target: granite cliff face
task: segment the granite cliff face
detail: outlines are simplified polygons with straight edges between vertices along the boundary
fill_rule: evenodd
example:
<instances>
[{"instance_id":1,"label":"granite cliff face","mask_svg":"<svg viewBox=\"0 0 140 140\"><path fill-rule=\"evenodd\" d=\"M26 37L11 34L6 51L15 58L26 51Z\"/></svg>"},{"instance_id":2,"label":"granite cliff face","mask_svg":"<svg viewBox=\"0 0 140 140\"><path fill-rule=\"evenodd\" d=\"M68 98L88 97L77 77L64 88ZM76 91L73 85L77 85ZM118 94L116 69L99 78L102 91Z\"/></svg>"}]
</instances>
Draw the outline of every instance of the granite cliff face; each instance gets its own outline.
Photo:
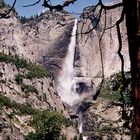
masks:
<instances>
[{"instance_id":1,"label":"granite cliff face","mask_svg":"<svg viewBox=\"0 0 140 140\"><path fill-rule=\"evenodd\" d=\"M104 32L104 27L106 23L106 28L111 27L114 25L119 18L122 9L121 8L117 8L117 9L107 11L106 22L105 24L105 15L102 15L101 20L99 24L96 28L96 29L90 32L89 34L80 34L81 30L83 33L86 32L89 28L89 31L92 27L92 25L95 25L97 19L84 20L81 15L81 22L79 23L78 30L79 36L78 34L77 45L75 60L75 67L77 74L78 77L90 79L96 85L98 85L101 79L103 71L104 69L104 77L108 77L114 73L121 71L121 61L117 52L118 52L119 47L117 31L116 26L112 28L107 29L103 35L102 37L102 33ZM130 67L128 51L127 34L125 24L125 22L122 22L120 26L121 30L122 40L123 45L121 53L123 54L124 60L124 65L125 71L129 71L129 67ZM94 7L89 8L91 9L87 9L90 13ZM96 13L95 15L91 15L91 17L95 17L96 19ZM102 57L103 63L101 61L101 57ZM102 39L100 40L101 35ZM99 47L99 43L100 41L100 45ZM102 66L103 64L103 68L102 70ZM101 52L100 50L101 47ZM102 56L101 55L102 52Z\"/></svg>"}]
</instances>

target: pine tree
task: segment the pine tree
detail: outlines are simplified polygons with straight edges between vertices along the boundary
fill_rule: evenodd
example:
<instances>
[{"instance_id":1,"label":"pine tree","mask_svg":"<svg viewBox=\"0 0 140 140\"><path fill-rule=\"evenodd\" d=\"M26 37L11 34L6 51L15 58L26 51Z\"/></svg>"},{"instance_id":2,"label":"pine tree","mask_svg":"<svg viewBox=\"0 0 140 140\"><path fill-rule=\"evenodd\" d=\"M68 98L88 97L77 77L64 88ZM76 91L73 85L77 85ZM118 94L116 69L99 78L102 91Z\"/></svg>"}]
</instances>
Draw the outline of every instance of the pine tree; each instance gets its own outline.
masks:
<instances>
[{"instance_id":1,"label":"pine tree","mask_svg":"<svg viewBox=\"0 0 140 140\"><path fill-rule=\"evenodd\" d=\"M0 8L4 7L5 5L5 4L4 0L0 0Z\"/></svg>"}]
</instances>

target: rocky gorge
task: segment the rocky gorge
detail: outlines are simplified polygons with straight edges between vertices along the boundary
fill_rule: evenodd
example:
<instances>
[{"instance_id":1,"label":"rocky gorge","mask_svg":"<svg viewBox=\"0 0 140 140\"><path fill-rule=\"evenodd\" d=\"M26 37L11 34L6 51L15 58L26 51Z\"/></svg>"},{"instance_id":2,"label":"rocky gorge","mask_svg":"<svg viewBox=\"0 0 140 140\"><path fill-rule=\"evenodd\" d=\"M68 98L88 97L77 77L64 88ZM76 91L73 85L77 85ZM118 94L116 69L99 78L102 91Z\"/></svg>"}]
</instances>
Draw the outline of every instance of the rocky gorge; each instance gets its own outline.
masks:
<instances>
[{"instance_id":1,"label":"rocky gorge","mask_svg":"<svg viewBox=\"0 0 140 140\"><path fill-rule=\"evenodd\" d=\"M131 136L132 121L128 122L128 118L132 120L131 116L133 112L133 108L130 104L126 108L126 119L122 118L122 103L119 92L122 82L119 78L112 75L121 72L121 62L117 53L119 45L117 38L117 32L115 28L111 28L104 33L101 43L105 81L106 81L97 100L93 100L102 78L102 67L100 47L99 41L104 22L104 18L101 19L100 27L88 34L80 34L81 28L85 32L91 21L89 19L84 25L82 21L82 17L78 20L75 37L75 45L73 63L73 78L76 85L70 88L74 88L76 94L83 98L72 106L62 100L58 90L58 78L63 69L63 65L68 54L69 46L72 36L73 28L75 24L75 16L65 11L60 12L56 11L47 11L31 20L28 19L24 22L19 18L15 12L11 12L8 18L1 18L0 21L0 110L1 114L0 119L0 140L22 140L27 139L31 140L32 137L25 138L31 133L38 133L37 127L30 122L36 117L39 121L37 114L43 114L45 110L54 113L47 115L50 117L54 115L61 122L59 117L55 113L56 111L64 117L64 121L59 132L60 136L56 139L65 139L69 140L74 139L81 139L81 135L78 130L79 126L82 126L82 133L89 140L99 139L108 140L110 139L115 140L129 140ZM129 71L130 64L129 59L125 25L124 21L121 26L123 45L122 53L125 61L125 71ZM107 26L112 26L120 15L121 8L107 12ZM3 7L0 12L1 13L5 13L8 7ZM49 137L48 140L55 140L56 138ZM129 90L130 83L125 87ZM126 97L129 91L125 91ZM129 82L130 77L126 74ZM47 126L45 131L49 131ZM128 123L127 127L123 126ZM34 140L40 138L32 138ZM117 87L114 89L114 84ZM60 129L57 124L57 129Z\"/></svg>"}]
</instances>

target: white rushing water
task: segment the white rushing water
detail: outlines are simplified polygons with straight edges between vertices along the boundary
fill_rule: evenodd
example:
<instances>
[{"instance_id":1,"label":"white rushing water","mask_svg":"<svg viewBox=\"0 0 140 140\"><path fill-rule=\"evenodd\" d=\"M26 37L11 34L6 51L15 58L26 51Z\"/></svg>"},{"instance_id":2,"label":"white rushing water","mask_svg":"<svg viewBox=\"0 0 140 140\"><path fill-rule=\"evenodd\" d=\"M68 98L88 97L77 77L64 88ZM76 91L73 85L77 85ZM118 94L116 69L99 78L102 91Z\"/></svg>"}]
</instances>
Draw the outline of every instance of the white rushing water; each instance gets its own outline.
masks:
<instances>
[{"instance_id":1,"label":"white rushing water","mask_svg":"<svg viewBox=\"0 0 140 140\"><path fill-rule=\"evenodd\" d=\"M88 137L87 136L83 136L83 140L87 140Z\"/></svg>"},{"instance_id":2,"label":"white rushing water","mask_svg":"<svg viewBox=\"0 0 140 140\"><path fill-rule=\"evenodd\" d=\"M77 24L77 20L76 18L74 26L72 31L70 45L69 43L67 55L65 59L63 64L62 69L57 80L58 80L57 83L57 90L59 95L61 99L61 100L65 102L71 106L73 106L79 102L81 98L80 95L77 94L75 88L76 90L76 81L74 75L74 68L73 64L74 62L74 58L76 43L76 38ZM82 133L83 129L82 131L82 121L80 121L79 128L79 133ZM83 135L83 140L85 140L88 138L84 136Z\"/></svg>"},{"instance_id":3,"label":"white rushing water","mask_svg":"<svg viewBox=\"0 0 140 140\"><path fill-rule=\"evenodd\" d=\"M78 131L79 129L79 133L82 133L83 131L82 126L83 126L82 122L79 126Z\"/></svg>"},{"instance_id":4,"label":"white rushing water","mask_svg":"<svg viewBox=\"0 0 140 140\"><path fill-rule=\"evenodd\" d=\"M83 125L82 120L81 121L78 128L79 132L79 133L83 133L83 127L82 129ZM87 136L83 136L83 140L87 140L88 137Z\"/></svg>"},{"instance_id":5,"label":"white rushing water","mask_svg":"<svg viewBox=\"0 0 140 140\"><path fill-rule=\"evenodd\" d=\"M63 101L70 105L71 106L73 106L75 103L80 97L78 94L75 94L75 90L74 85L76 82L74 78L74 66L73 68L74 57L76 42L76 36L77 24L77 20L76 18L75 22L72 32L71 41L68 48L68 52L62 67L62 71L60 73L58 78L58 82L57 89L58 93L62 100Z\"/></svg>"}]
</instances>

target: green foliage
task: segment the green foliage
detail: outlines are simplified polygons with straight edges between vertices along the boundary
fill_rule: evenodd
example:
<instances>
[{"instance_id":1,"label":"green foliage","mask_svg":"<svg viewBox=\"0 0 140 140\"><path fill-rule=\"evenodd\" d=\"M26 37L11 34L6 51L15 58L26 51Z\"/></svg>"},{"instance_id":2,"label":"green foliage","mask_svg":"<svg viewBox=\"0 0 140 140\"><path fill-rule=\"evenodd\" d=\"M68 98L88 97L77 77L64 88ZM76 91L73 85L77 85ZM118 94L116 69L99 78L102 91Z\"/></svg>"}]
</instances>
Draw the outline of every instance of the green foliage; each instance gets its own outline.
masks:
<instances>
[{"instance_id":1,"label":"green foliage","mask_svg":"<svg viewBox=\"0 0 140 140\"><path fill-rule=\"evenodd\" d=\"M4 0L0 0L0 9L5 8L10 8L12 7L8 4L6 4ZM15 8L14 8L11 10L15 12Z\"/></svg>"},{"instance_id":2,"label":"green foliage","mask_svg":"<svg viewBox=\"0 0 140 140\"><path fill-rule=\"evenodd\" d=\"M17 68L27 68L28 64L28 63L25 59L19 58L16 54L14 57L14 62ZM11 57L12 57L12 56L11 55Z\"/></svg>"},{"instance_id":3,"label":"green foliage","mask_svg":"<svg viewBox=\"0 0 140 140\"><path fill-rule=\"evenodd\" d=\"M23 23L24 24L25 23L30 20L24 16L22 16L20 17L19 18L22 24Z\"/></svg>"},{"instance_id":4,"label":"green foliage","mask_svg":"<svg viewBox=\"0 0 140 140\"><path fill-rule=\"evenodd\" d=\"M22 115L24 114L27 115L32 115L37 113L39 111L31 107L31 105L17 104L16 102L15 106L16 110L18 110L20 111L16 113Z\"/></svg>"},{"instance_id":5,"label":"green foliage","mask_svg":"<svg viewBox=\"0 0 140 140\"><path fill-rule=\"evenodd\" d=\"M30 16L32 17L27 18L24 16L20 16L19 18L21 22L22 24L23 22L23 24L27 22L36 20L39 16L40 15L36 14L34 15Z\"/></svg>"},{"instance_id":6,"label":"green foliage","mask_svg":"<svg viewBox=\"0 0 140 140\"><path fill-rule=\"evenodd\" d=\"M31 63L29 64L28 64L27 68L29 71L26 76L28 79L32 79L36 77L38 78L43 77L48 77L49 76L49 72L44 68L39 65L36 65Z\"/></svg>"},{"instance_id":7,"label":"green foliage","mask_svg":"<svg viewBox=\"0 0 140 140\"><path fill-rule=\"evenodd\" d=\"M74 125L73 122L69 119L67 118L65 118L64 117L63 122L66 127L73 126Z\"/></svg>"},{"instance_id":8,"label":"green foliage","mask_svg":"<svg viewBox=\"0 0 140 140\"><path fill-rule=\"evenodd\" d=\"M32 62L28 62L24 59L18 57L17 55L13 56L2 53L0 53L0 62L11 63L15 64L17 68L25 68L29 71L26 75L26 78L31 79L35 78L35 77L39 78L43 77L47 77L51 75L50 74L46 69L39 65L31 63Z\"/></svg>"},{"instance_id":9,"label":"green foliage","mask_svg":"<svg viewBox=\"0 0 140 140\"><path fill-rule=\"evenodd\" d=\"M6 82L7 81L2 79L1 78L0 83L5 84Z\"/></svg>"},{"instance_id":10,"label":"green foliage","mask_svg":"<svg viewBox=\"0 0 140 140\"><path fill-rule=\"evenodd\" d=\"M11 103L10 99L4 96L0 95L0 107L5 106L11 107Z\"/></svg>"},{"instance_id":11,"label":"green foliage","mask_svg":"<svg viewBox=\"0 0 140 140\"><path fill-rule=\"evenodd\" d=\"M5 106L9 108L13 109L15 114L19 114L32 115L37 113L39 111L33 108L29 105L20 104L15 102L16 101L12 101L8 98L6 96L0 95L0 107Z\"/></svg>"},{"instance_id":12,"label":"green foliage","mask_svg":"<svg viewBox=\"0 0 140 140\"><path fill-rule=\"evenodd\" d=\"M14 57L11 56L3 53L0 53L0 62L11 63L15 62L14 61Z\"/></svg>"},{"instance_id":13,"label":"green foliage","mask_svg":"<svg viewBox=\"0 0 140 140\"><path fill-rule=\"evenodd\" d=\"M26 136L25 135L25 140L38 140L37 135L35 133L31 132Z\"/></svg>"},{"instance_id":14,"label":"green foliage","mask_svg":"<svg viewBox=\"0 0 140 140\"><path fill-rule=\"evenodd\" d=\"M18 85L19 85L23 84L23 80L24 76L20 74L18 74L15 76L15 80Z\"/></svg>"},{"instance_id":15,"label":"green foliage","mask_svg":"<svg viewBox=\"0 0 140 140\"><path fill-rule=\"evenodd\" d=\"M59 113L55 112L50 112L46 110L41 112L40 112L37 114L33 115L33 120L31 121L31 125L35 127L36 131L36 134L29 134L26 138L26 140L32 140L32 138L34 138L38 140L58 140L59 138L60 133L62 124L63 124L63 118Z\"/></svg>"},{"instance_id":16,"label":"green foliage","mask_svg":"<svg viewBox=\"0 0 140 140\"><path fill-rule=\"evenodd\" d=\"M17 68L26 68L28 64L26 60L23 59L18 57L17 55L13 56L2 53L0 53L0 62L11 63L15 64Z\"/></svg>"},{"instance_id":17,"label":"green foliage","mask_svg":"<svg viewBox=\"0 0 140 140\"><path fill-rule=\"evenodd\" d=\"M101 129L97 130L103 133L114 132L118 131L115 129L117 128L115 128L110 124L106 125L104 125Z\"/></svg>"},{"instance_id":18,"label":"green foliage","mask_svg":"<svg viewBox=\"0 0 140 140\"><path fill-rule=\"evenodd\" d=\"M33 86L29 85L22 84L21 87L22 91L26 93L33 92L38 93L37 89Z\"/></svg>"},{"instance_id":19,"label":"green foliage","mask_svg":"<svg viewBox=\"0 0 140 140\"><path fill-rule=\"evenodd\" d=\"M0 71L0 77L4 76L3 75L2 71L1 73Z\"/></svg>"},{"instance_id":20,"label":"green foliage","mask_svg":"<svg viewBox=\"0 0 140 140\"><path fill-rule=\"evenodd\" d=\"M83 140L83 136L82 133L80 133L79 140Z\"/></svg>"},{"instance_id":21,"label":"green foliage","mask_svg":"<svg viewBox=\"0 0 140 140\"><path fill-rule=\"evenodd\" d=\"M61 140L67 140L67 139L66 135L63 134L60 139Z\"/></svg>"},{"instance_id":22,"label":"green foliage","mask_svg":"<svg viewBox=\"0 0 140 140\"><path fill-rule=\"evenodd\" d=\"M78 136L74 136L73 140L78 140L77 137Z\"/></svg>"},{"instance_id":23,"label":"green foliage","mask_svg":"<svg viewBox=\"0 0 140 140\"><path fill-rule=\"evenodd\" d=\"M0 0L0 8L5 7L5 3L4 0Z\"/></svg>"},{"instance_id":24,"label":"green foliage","mask_svg":"<svg viewBox=\"0 0 140 140\"><path fill-rule=\"evenodd\" d=\"M131 136L131 140L137 140L135 132L133 131Z\"/></svg>"},{"instance_id":25,"label":"green foliage","mask_svg":"<svg viewBox=\"0 0 140 140\"><path fill-rule=\"evenodd\" d=\"M32 15L28 18L30 22L31 21L35 20L40 16L38 14L34 14L36 15Z\"/></svg>"},{"instance_id":26,"label":"green foliage","mask_svg":"<svg viewBox=\"0 0 140 140\"><path fill-rule=\"evenodd\" d=\"M114 74L110 77L106 79L105 80L101 88L101 90L99 96L100 97L109 99L109 100L122 102L122 98L120 93L122 92L125 103L125 104L129 106L132 105L132 101L131 86L131 79L130 72L125 72L125 79L126 77L125 82L123 79L121 75L121 73L118 73Z\"/></svg>"}]
</instances>

